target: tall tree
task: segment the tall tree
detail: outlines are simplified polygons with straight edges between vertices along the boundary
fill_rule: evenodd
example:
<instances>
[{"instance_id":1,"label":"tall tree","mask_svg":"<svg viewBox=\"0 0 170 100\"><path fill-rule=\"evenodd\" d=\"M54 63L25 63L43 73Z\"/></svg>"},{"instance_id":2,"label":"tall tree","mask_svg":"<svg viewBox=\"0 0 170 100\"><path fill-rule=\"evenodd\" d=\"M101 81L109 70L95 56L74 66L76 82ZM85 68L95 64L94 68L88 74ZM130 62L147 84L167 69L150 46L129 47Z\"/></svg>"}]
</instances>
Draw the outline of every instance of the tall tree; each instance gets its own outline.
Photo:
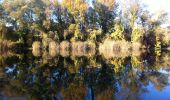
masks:
<instances>
[{"instance_id":1,"label":"tall tree","mask_svg":"<svg viewBox=\"0 0 170 100\"><path fill-rule=\"evenodd\" d=\"M103 33L107 33L110 28L114 27L114 20L116 17L116 10L117 6L115 2L115 0L95 0L97 1L93 1L93 2L95 13L97 17L96 16L97 21L96 23L101 29L102 27Z\"/></svg>"}]
</instances>

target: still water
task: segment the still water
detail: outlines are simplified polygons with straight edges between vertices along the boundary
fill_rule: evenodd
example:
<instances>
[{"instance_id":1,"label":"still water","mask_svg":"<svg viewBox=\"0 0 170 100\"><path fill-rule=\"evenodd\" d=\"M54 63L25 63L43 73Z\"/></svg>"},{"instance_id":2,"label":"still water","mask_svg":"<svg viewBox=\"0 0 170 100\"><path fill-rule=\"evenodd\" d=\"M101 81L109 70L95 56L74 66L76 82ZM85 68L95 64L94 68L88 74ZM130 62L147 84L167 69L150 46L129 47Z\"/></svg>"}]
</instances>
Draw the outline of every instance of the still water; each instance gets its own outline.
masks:
<instances>
[{"instance_id":1,"label":"still water","mask_svg":"<svg viewBox=\"0 0 170 100\"><path fill-rule=\"evenodd\" d=\"M170 100L170 54L164 51L161 56L158 57L153 54L149 53L145 53L139 56L135 56L131 55L126 57L115 57L107 59L101 55L76 57L75 56L65 57L59 56L51 57L47 55L38 57L33 56L31 52L25 52L24 54L6 53L0 57L0 63L0 100L6 100L10 99L17 100L19 99L24 100Z\"/></svg>"}]
</instances>

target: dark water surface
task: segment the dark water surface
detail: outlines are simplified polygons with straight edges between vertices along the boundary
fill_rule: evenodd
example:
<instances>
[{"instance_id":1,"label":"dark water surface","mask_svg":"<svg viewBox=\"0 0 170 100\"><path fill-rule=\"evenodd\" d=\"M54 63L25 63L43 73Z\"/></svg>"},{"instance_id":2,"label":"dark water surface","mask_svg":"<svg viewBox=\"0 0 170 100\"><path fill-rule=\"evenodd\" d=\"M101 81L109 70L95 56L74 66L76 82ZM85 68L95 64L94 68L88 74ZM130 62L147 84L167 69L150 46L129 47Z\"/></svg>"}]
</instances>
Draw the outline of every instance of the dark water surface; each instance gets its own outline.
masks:
<instances>
[{"instance_id":1,"label":"dark water surface","mask_svg":"<svg viewBox=\"0 0 170 100\"><path fill-rule=\"evenodd\" d=\"M20 99L25 100L139 100L137 99L146 100L170 100L170 53L162 53L162 55L158 57L149 53L145 53L138 57L134 56L105 59L100 55L85 57L70 57L64 58L60 56L50 57L46 55L39 57L34 57L31 52L27 52L24 54L14 54L10 53L5 55L0 58L1 63L0 76L0 100L6 100L11 99L16 100Z\"/></svg>"}]
</instances>

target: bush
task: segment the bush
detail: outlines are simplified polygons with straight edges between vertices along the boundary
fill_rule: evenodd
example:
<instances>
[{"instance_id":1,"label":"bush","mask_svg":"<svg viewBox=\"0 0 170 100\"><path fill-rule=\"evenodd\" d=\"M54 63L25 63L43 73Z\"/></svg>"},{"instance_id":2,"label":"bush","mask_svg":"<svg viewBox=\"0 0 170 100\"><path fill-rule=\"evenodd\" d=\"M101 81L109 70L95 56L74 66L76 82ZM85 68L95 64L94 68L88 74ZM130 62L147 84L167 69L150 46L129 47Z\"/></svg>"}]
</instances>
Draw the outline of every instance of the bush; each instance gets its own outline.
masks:
<instances>
[{"instance_id":1,"label":"bush","mask_svg":"<svg viewBox=\"0 0 170 100\"><path fill-rule=\"evenodd\" d=\"M64 57L68 57L70 54L70 42L66 41L62 41L60 44L60 55Z\"/></svg>"},{"instance_id":2,"label":"bush","mask_svg":"<svg viewBox=\"0 0 170 100\"><path fill-rule=\"evenodd\" d=\"M89 45L89 42L75 41L77 42L72 42L71 44L71 48L72 56L79 56L77 57L84 56L90 56L95 55L96 50L96 46L95 43L90 43Z\"/></svg>"},{"instance_id":3,"label":"bush","mask_svg":"<svg viewBox=\"0 0 170 100\"><path fill-rule=\"evenodd\" d=\"M59 54L59 44L54 41L51 41L49 44L49 55L52 57L54 57Z\"/></svg>"},{"instance_id":4,"label":"bush","mask_svg":"<svg viewBox=\"0 0 170 100\"><path fill-rule=\"evenodd\" d=\"M81 41L74 41L76 42L72 42L71 45L71 50L72 56L83 56L84 55L86 51L86 47L87 47L85 43Z\"/></svg>"},{"instance_id":5,"label":"bush","mask_svg":"<svg viewBox=\"0 0 170 100\"><path fill-rule=\"evenodd\" d=\"M33 42L32 47L32 52L34 56L41 56L41 49L42 43L38 41L34 41L36 42Z\"/></svg>"},{"instance_id":6,"label":"bush","mask_svg":"<svg viewBox=\"0 0 170 100\"><path fill-rule=\"evenodd\" d=\"M125 57L130 55L131 49L131 43L123 40L119 41L116 41L109 39L105 40L104 42L99 45L99 51L101 55L102 53L104 57L108 59L110 58L117 57Z\"/></svg>"}]
</instances>

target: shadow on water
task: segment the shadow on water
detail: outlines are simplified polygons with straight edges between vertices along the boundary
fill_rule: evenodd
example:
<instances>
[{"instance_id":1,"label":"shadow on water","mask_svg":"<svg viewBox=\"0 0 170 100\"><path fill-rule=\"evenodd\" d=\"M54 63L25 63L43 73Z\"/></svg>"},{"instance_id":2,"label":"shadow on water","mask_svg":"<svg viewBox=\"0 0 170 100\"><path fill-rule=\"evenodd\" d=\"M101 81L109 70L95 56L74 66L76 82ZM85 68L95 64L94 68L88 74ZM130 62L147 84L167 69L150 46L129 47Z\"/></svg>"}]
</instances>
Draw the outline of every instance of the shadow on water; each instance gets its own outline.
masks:
<instances>
[{"instance_id":1,"label":"shadow on water","mask_svg":"<svg viewBox=\"0 0 170 100\"><path fill-rule=\"evenodd\" d=\"M132 55L124 57L113 57L109 59L101 55L76 57L78 56L63 57L59 55L54 57L49 56L48 52L44 52L42 56L38 57L33 56L31 52L27 52L23 54L12 54L8 53L1 55L0 59L1 63L0 76L0 98L3 99L16 98L32 100L43 99L50 99L79 100L85 99L88 100L106 100L110 99L112 100L116 99L120 100L124 99L128 99L132 100L141 99L163 98L167 99L170 96L165 96L161 93L167 93L166 89L170 90L170 79L170 54L167 52L162 52L162 55L158 57L153 54L148 52L143 53L139 56L132 56Z\"/></svg>"}]
</instances>

